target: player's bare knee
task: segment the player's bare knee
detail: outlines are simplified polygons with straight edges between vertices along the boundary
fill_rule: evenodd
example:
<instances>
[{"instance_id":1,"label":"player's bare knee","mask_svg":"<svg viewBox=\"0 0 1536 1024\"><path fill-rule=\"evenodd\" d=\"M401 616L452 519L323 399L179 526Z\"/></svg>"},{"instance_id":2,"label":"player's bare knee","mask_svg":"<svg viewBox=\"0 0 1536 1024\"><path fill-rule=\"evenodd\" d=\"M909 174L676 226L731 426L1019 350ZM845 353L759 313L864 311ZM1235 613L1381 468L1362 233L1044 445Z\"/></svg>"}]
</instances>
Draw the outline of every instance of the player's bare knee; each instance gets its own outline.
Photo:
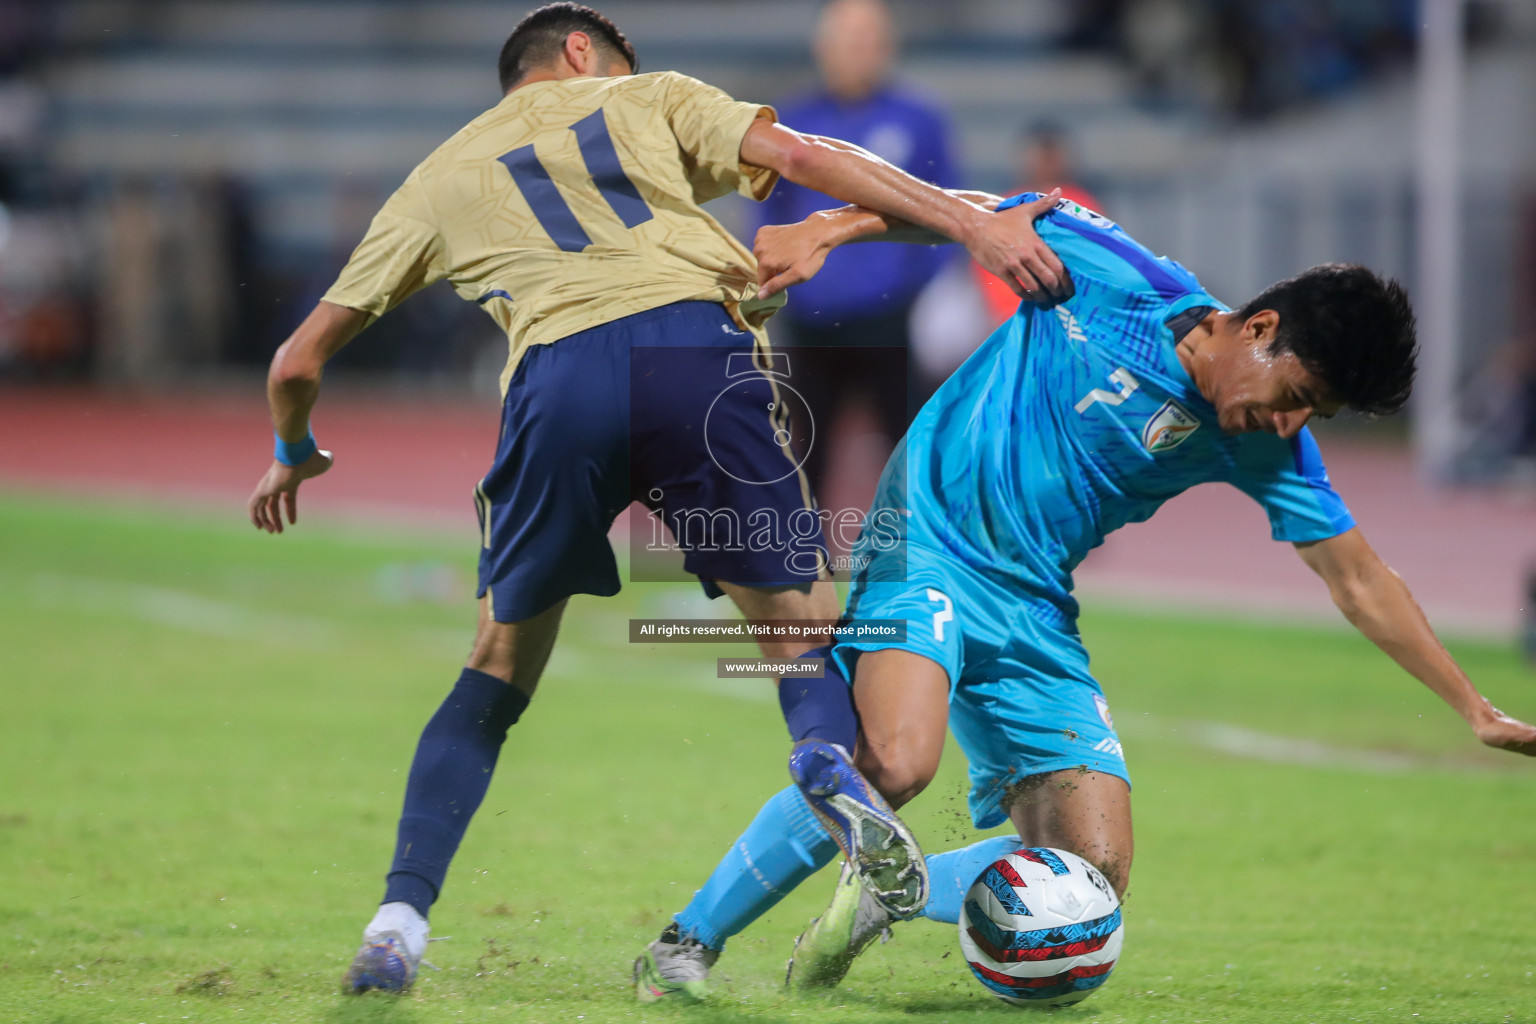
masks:
<instances>
[{"instance_id":1,"label":"player's bare knee","mask_svg":"<svg viewBox=\"0 0 1536 1024\"><path fill-rule=\"evenodd\" d=\"M778 586L748 586L719 581L719 586L731 598L748 621L757 624L771 624L778 620L792 620L798 623L815 622L824 623L829 627L839 619L840 608L834 584L827 581L817 581ZM827 635L819 633L811 633L792 637L759 636L759 647L766 658L788 659L798 657L827 644Z\"/></svg>"},{"instance_id":2,"label":"player's bare knee","mask_svg":"<svg viewBox=\"0 0 1536 1024\"><path fill-rule=\"evenodd\" d=\"M1124 783L1099 773L1080 769L1042 773L1020 779L1008 786L1002 804L1026 845L1052 847L1074 853L1098 868L1122 899L1127 891L1134 848L1127 803L1116 798Z\"/></svg>"},{"instance_id":3,"label":"player's bare knee","mask_svg":"<svg viewBox=\"0 0 1536 1024\"><path fill-rule=\"evenodd\" d=\"M465 666L511 683L514 672L513 648L510 642L482 624Z\"/></svg>"},{"instance_id":4,"label":"player's bare knee","mask_svg":"<svg viewBox=\"0 0 1536 1024\"><path fill-rule=\"evenodd\" d=\"M1131 851L1121 851L1097 844L1077 842L1061 837L1050 838L1034 837L1021 835L1021 840L1024 844L1034 846L1048 846L1075 854L1099 870L1112 887L1117 898L1123 900L1128 889L1131 864Z\"/></svg>"},{"instance_id":5,"label":"player's bare knee","mask_svg":"<svg viewBox=\"0 0 1536 1024\"><path fill-rule=\"evenodd\" d=\"M760 651L765 659L774 660L790 660L798 658L815 649L819 644L813 640L795 640L775 641L760 638L758 642Z\"/></svg>"},{"instance_id":6,"label":"player's bare knee","mask_svg":"<svg viewBox=\"0 0 1536 1024\"><path fill-rule=\"evenodd\" d=\"M558 632L559 623L566 602L562 600L548 609L528 619L512 623L496 622L483 606L473 646L466 663L467 667L495 677L516 687L530 696L534 693Z\"/></svg>"},{"instance_id":7,"label":"player's bare knee","mask_svg":"<svg viewBox=\"0 0 1536 1024\"><path fill-rule=\"evenodd\" d=\"M1131 863L1130 851L1119 851L1096 846L1087 846L1076 849L1071 845L1064 845L1060 847L1078 855L1098 869L1112 886L1117 897L1123 900L1128 888Z\"/></svg>"},{"instance_id":8,"label":"player's bare knee","mask_svg":"<svg viewBox=\"0 0 1536 1024\"><path fill-rule=\"evenodd\" d=\"M894 807L899 808L920 794L932 780L937 770L937 763L908 746L900 744L871 745L862 744L856 759L856 765L870 783Z\"/></svg>"}]
</instances>

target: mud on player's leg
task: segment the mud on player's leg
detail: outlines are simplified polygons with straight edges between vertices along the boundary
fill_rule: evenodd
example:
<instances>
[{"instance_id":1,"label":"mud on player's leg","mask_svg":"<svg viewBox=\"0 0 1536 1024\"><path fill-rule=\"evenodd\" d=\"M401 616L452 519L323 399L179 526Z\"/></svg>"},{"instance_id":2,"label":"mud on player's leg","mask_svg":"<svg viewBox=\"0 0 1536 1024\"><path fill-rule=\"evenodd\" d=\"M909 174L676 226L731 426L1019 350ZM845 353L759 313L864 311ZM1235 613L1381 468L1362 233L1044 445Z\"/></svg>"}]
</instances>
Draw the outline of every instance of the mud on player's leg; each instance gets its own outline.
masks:
<instances>
[{"instance_id":1,"label":"mud on player's leg","mask_svg":"<svg viewBox=\"0 0 1536 1024\"><path fill-rule=\"evenodd\" d=\"M1134 849L1129 784L1116 775L1081 767L1028 776L1012 785L1004 796L1004 806L1025 845L1054 847L1078 854L1100 869L1122 899L1127 891Z\"/></svg>"}]
</instances>

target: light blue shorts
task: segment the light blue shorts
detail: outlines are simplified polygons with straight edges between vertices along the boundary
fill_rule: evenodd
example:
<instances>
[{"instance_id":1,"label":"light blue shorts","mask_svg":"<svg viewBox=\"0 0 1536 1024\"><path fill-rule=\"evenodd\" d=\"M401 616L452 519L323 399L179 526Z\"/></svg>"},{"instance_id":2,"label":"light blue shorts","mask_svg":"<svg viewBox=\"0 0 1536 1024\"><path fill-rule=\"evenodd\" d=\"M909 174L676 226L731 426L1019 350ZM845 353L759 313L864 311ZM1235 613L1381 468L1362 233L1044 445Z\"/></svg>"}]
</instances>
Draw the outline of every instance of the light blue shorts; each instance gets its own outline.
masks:
<instances>
[{"instance_id":1,"label":"light blue shorts","mask_svg":"<svg viewBox=\"0 0 1536 1024\"><path fill-rule=\"evenodd\" d=\"M1088 654L1076 630L1040 599L981 575L954 560L907 545L904 582L869 582L867 575L856 579L849 597L847 618L855 623L871 619L906 619L906 638L901 641L839 642L832 655L851 681L859 652L895 648L912 651L943 666L950 680L950 727L970 763L970 808L975 826L983 830L1004 823L1008 816L1002 802L1008 788L1023 777L1083 767L1130 780L1106 700L1088 669Z\"/></svg>"}]
</instances>

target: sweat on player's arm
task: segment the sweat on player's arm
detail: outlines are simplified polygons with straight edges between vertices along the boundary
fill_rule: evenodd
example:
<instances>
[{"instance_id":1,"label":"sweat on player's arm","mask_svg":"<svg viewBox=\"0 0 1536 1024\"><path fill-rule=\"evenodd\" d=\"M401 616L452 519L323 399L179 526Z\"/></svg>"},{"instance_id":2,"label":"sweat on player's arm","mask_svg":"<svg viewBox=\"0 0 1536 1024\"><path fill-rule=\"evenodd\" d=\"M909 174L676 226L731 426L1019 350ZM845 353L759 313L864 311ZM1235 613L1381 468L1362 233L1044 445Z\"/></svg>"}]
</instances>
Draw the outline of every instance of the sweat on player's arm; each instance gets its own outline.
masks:
<instances>
[{"instance_id":1,"label":"sweat on player's arm","mask_svg":"<svg viewBox=\"0 0 1536 1024\"><path fill-rule=\"evenodd\" d=\"M882 220L882 227L864 232L872 235L900 223L933 232L933 242L954 241L965 245L977 262L1009 284L1021 296L1049 295L1059 298L1069 286L1059 259L1035 237L1028 218L997 218L989 214L999 200L990 194L940 189L919 180L864 149L839 140L804 134L765 119L752 123L741 141L741 158L744 163L771 168L793 182L848 202ZM772 275L760 275L765 282Z\"/></svg>"},{"instance_id":2,"label":"sweat on player's arm","mask_svg":"<svg viewBox=\"0 0 1536 1024\"><path fill-rule=\"evenodd\" d=\"M1475 687L1441 643L1404 581L1377 554L1356 527L1334 537L1295 545L1303 561L1324 580L1334 601L1348 621L1403 668L1437 694L1470 725L1480 741L1495 748L1536 756L1536 727L1501 713Z\"/></svg>"},{"instance_id":3,"label":"sweat on player's arm","mask_svg":"<svg viewBox=\"0 0 1536 1024\"><path fill-rule=\"evenodd\" d=\"M828 254L840 245L863 241L902 242L920 244L940 244L960 240L929 228L857 205L816 212L796 224L765 226L758 231L753 250L759 265L759 298L767 298L793 285L809 279L819 272ZM1071 276L1057 255L1037 235L1032 224L1061 198L1058 190L1013 210L991 215L986 224L992 231L1012 241L1021 259L1003 276L1017 294L1027 301L1063 301L1075 293ZM947 190L950 195L990 213L1003 200L989 193L965 190Z\"/></svg>"}]
</instances>

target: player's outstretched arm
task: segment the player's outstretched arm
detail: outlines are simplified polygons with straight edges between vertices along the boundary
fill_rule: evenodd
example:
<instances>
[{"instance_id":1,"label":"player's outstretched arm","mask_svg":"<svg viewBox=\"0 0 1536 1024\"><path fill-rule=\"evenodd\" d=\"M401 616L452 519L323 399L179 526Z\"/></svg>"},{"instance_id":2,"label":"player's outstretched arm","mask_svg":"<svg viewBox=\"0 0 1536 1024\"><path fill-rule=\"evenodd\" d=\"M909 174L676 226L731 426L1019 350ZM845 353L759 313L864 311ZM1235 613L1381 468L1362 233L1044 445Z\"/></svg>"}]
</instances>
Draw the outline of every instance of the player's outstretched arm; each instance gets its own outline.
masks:
<instances>
[{"instance_id":1,"label":"player's outstretched arm","mask_svg":"<svg viewBox=\"0 0 1536 1024\"><path fill-rule=\"evenodd\" d=\"M1481 695L1434 634L1428 622L1403 580L1381 560L1356 528L1330 539L1295 545L1304 562L1326 581L1334 602L1353 625L1405 669L1445 700L1471 727L1483 744L1536 757L1536 727L1503 714Z\"/></svg>"},{"instance_id":2,"label":"player's outstretched arm","mask_svg":"<svg viewBox=\"0 0 1536 1024\"><path fill-rule=\"evenodd\" d=\"M1009 284L1021 297L1043 294L1058 298L1067 298L1070 280L1056 255L1031 230L1019 231L1019 218L991 215L984 207L920 180L863 149L840 140L798 133L784 126L761 119L753 123L742 139L739 156L743 163L769 168L801 185L935 233L965 245L977 262Z\"/></svg>"},{"instance_id":3,"label":"player's outstretched arm","mask_svg":"<svg viewBox=\"0 0 1536 1024\"><path fill-rule=\"evenodd\" d=\"M278 438L293 445L303 442L310 434L309 417L317 397L324 364L368 324L369 314L322 300L274 355L268 378L268 395L274 429ZM301 481L323 474L334 464L331 452L316 450L302 461L290 466L275 458L248 501L248 515L253 525L270 533L283 533L283 511L291 525L296 522L296 493Z\"/></svg>"},{"instance_id":4,"label":"player's outstretched arm","mask_svg":"<svg viewBox=\"0 0 1536 1024\"><path fill-rule=\"evenodd\" d=\"M816 212L796 224L767 226L758 230L753 249L759 266L760 298L765 298L814 276L820 270L828 254L837 246L853 242L875 240L937 245L949 241L935 232L859 206L849 206ZM1061 196L1058 190L998 216L1013 221L1012 230L1039 241L1033 227L1034 219L1049 211ZM950 194L990 211L998 205L1000 198L990 193L950 190ZM1022 297L1032 301L1069 298L1074 291L1070 276L1063 272L1065 290L1055 295L1041 291L1026 291Z\"/></svg>"}]
</instances>

